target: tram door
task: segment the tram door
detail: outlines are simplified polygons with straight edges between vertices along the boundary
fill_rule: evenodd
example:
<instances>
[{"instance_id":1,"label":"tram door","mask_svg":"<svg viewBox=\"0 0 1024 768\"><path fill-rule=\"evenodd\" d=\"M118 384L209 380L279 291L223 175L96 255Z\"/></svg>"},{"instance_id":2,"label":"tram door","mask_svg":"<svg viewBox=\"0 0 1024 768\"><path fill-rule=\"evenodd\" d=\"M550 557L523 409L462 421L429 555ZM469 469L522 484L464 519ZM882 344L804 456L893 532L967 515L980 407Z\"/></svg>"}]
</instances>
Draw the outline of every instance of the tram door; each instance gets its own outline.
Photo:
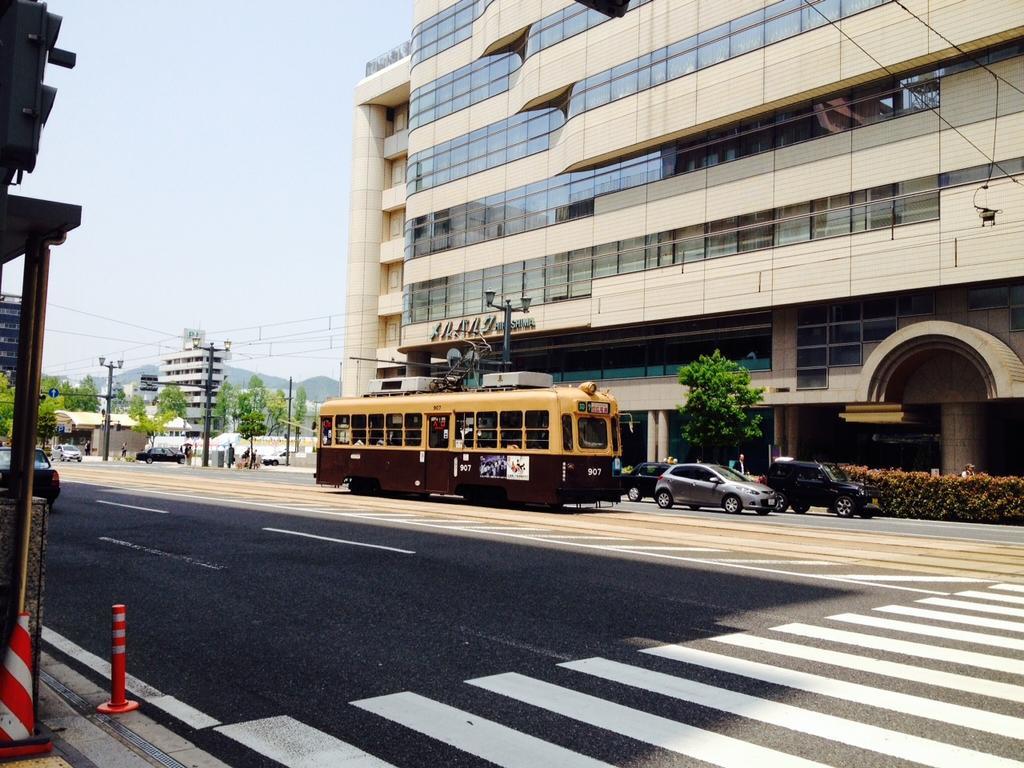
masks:
<instances>
[{"instance_id":1,"label":"tram door","mask_svg":"<svg viewBox=\"0 0 1024 768\"><path fill-rule=\"evenodd\" d=\"M426 452L425 471L425 487L428 492L447 494L452 492L455 470L452 465L455 455L450 450L453 427L452 414L435 414L428 415L428 448Z\"/></svg>"}]
</instances>

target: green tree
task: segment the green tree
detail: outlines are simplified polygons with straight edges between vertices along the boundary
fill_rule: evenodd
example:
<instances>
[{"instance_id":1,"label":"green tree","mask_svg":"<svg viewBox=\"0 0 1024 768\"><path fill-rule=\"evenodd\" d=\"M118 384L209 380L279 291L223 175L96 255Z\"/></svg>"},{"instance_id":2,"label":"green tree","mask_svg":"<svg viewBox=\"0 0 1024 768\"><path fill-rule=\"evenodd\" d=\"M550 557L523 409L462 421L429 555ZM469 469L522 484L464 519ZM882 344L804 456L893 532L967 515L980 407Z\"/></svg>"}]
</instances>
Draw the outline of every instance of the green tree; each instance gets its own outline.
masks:
<instances>
[{"instance_id":1,"label":"green tree","mask_svg":"<svg viewBox=\"0 0 1024 768\"><path fill-rule=\"evenodd\" d=\"M236 409L236 421L237 429L241 437L249 441L249 455L252 456L254 451L254 438L263 434L266 428L265 414L263 410L257 407L257 401L251 389L238 395Z\"/></svg>"},{"instance_id":2,"label":"green tree","mask_svg":"<svg viewBox=\"0 0 1024 768\"><path fill-rule=\"evenodd\" d=\"M287 399L282 389L268 394L266 400L265 416L266 434L271 435L283 429L287 415Z\"/></svg>"},{"instance_id":3,"label":"green tree","mask_svg":"<svg viewBox=\"0 0 1024 768\"><path fill-rule=\"evenodd\" d=\"M177 385L168 385L163 388L158 397L158 408L160 412L168 416L168 421L176 417L184 419L187 413L188 402L184 393Z\"/></svg>"},{"instance_id":4,"label":"green tree","mask_svg":"<svg viewBox=\"0 0 1024 768\"><path fill-rule=\"evenodd\" d=\"M250 397L250 405L252 410L265 414L266 410L268 394L264 383L259 376L253 375L250 379L247 390Z\"/></svg>"},{"instance_id":5,"label":"green tree","mask_svg":"<svg viewBox=\"0 0 1024 768\"><path fill-rule=\"evenodd\" d=\"M159 411L151 417L147 412L144 400L140 395L136 395L131 398L128 411L131 418L136 421L135 430L146 435L151 445L155 436L162 433L168 421L172 418L169 414Z\"/></svg>"},{"instance_id":6,"label":"green tree","mask_svg":"<svg viewBox=\"0 0 1024 768\"><path fill-rule=\"evenodd\" d=\"M6 375L0 372L0 438L10 438L13 424L14 398L14 391Z\"/></svg>"},{"instance_id":7,"label":"green tree","mask_svg":"<svg viewBox=\"0 0 1024 768\"><path fill-rule=\"evenodd\" d=\"M686 403L677 408L687 419L683 429L683 436L692 445L700 447L702 459L705 448L711 447L717 455L722 448L737 446L740 442L760 438L760 416L750 413L750 409L762 401L764 390L750 386L750 373L737 363L724 357L717 348L712 356L701 355L699 359L681 368L678 375L679 383L689 388Z\"/></svg>"},{"instance_id":8,"label":"green tree","mask_svg":"<svg viewBox=\"0 0 1024 768\"><path fill-rule=\"evenodd\" d=\"M304 386L300 385L295 391L293 400L292 413L292 421L294 425L299 425L304 428L308 410L307 397L307 393ZM301 434L299 429L295 429L296 437Z\"/></svg>"},{"instance_id":9,"label":"green tree","mask_svg":"<svg viewBox=\"0 0 1024 768\"><path fill-rule=\"evenodd\" d=\"M217 393L215 404L212 411L214 418L222 431L230 431L230 427L237 401L238 391L227 379L221 385Z\"/></svg>"},{"instance_id":10,"label":"green tree","mask_svg":"<svg viewBox=\"0 0 1024 768\"><path fill-rule=\"evenodd\" d=\"M94 379L90 376L86 376L77 386L72 386L66 381L66 388L58 387L63 392L67 392L70 410L98 413L101 409L99 389Z\"/></svg>"},{"instance_id":11,"label":"green tree","mask_svg":"<svg viewBox=\"0 0 1024 768\"><path fill-rule=\"evenodd\" d=\"M37 421L37 442L43 445L45 445L57 435L57 424L55 412L56 409L41 409Z\"/></svg>"}]
</instances>

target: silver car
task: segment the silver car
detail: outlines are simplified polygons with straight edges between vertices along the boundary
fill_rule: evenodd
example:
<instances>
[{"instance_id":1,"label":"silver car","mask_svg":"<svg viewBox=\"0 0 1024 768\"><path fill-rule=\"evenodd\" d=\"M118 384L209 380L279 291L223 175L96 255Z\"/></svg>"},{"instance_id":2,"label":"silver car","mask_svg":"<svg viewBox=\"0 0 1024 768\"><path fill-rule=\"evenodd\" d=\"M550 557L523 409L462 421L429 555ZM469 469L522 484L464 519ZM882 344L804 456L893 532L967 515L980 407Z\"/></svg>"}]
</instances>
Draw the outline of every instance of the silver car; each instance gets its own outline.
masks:
<instances>
[{"instance_id":1,"label":"silver car","mask_svg":"<svg viewBox=\"0 0 1024 768\"><path fill-rule=\"evenodd\" d=\"M745 509L753 510L760 515L766 515L775 508L777 501L776 493L768 486L750 481L744 476L727 467L713 464L680 464L672 467L659 478L655 491L655 500L660 508L669 509L675 504L685 505L695 510L711 506L720 507L730 513L738 513Z\"/></svg>"},{"instance_id":2,"label":"silver car","mask_svg":"<svg viewBox=\"0 0 1024 768\"><path fill-rule=\"evenodd\" d=\"M52 458L62 461L75 461L82 462L82 457L81 452L75 446L68 444L59 444L54 449Z\"/></svg>"}]
</instances>

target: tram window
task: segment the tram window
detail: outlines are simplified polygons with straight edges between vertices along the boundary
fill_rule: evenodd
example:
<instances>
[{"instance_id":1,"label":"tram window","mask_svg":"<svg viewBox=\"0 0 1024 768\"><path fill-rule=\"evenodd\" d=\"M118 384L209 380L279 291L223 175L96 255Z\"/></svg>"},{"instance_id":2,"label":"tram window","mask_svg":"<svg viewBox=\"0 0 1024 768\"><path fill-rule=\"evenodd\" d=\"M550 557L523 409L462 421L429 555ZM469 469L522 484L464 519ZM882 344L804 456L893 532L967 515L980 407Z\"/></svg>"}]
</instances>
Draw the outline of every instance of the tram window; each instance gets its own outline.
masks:
<instances>
[{"instance_id":1,"label":"tram window","mask_svg":"<svg viewBox=\"0 0 1024 768\"><path fill-rule=\"evenodd\" d=\"M522 428L523 424L523 415L522 411L502 411L500 414L500 431L501 447L506 447L518 449L524 445Z\"/></svg>"},{"instance_id":2,"label":"tram window","mask_svg":"<svg viewBox=\"0 0 1024 768\"><path fill-rule=\"evenodd\" d=\"M388 446L401 446L403 442L403 414L387 414L386 419L387 431L386 433Z\"/></svg>"},{"instance_id":3,"label":"tram window","mask_svg":"<svg viewBox=\"0 0 1024 768\"><path fill-rule=\"evenodd\" d=\"M588 449L604 449L608 447L608 423L602 418L584 417L579 419L579 438L581 448Z\"/></svg>"},{"instance_id":4,"label":"tram window","mask_svg":"<svg viewBox=\"0 0 1024 768\"><path fill-rule=\"evenodd\" d=\"M352 414L352 445L365 445L367 440L367 416L364 414Z\"/></svg>"},{"instance_id":5,"label":"tram window","mask_svg":"<svg viewBox=\"0 0 1024 768\"><path fill-rule=\"evenodd\" d=\"M336 418L335 445L341 445L348 444L351 438L350 423L350 415L338 415Z\"/></svg>"},{"instance_id":6,"label":"tram window","mask_svg":"<svg viewBox=\"0 0 1024 768\"><path fill-rule=\"evenodd\" d=\"M369 445L376 446L384 446L384 414L371 414L368 416L369 424Z\"/></svg>"},{"instance_id":7,"label":"tram window","mask_svg":"<svg viewBox=\"0 0 1024 768\"><path fill-rule=\"evenodd\" d=\"M332 436L333 418L329 416L321 418L321 444L325 446L331 445L332 441Z\"/></svg>"},{"instance_id":8,"label":"tram window","mask_svg":"<svg viewBox=\"0 0 1024 768\"><path fill-rule=\"evenodd\" d=\"M497 429L498 423L498 416L497 412L478 412L476 417L477 423L477 448L496 448L498 435Z\"/></svg>"},{"instance_id":9,"label":"tram window","mask_svg":"<svg viewBox=\"0 0 1024 768\"><path fill-rule=\"evenodd\" d=\"M455 418L456 440L460 440L463 448L474 448L474 427L475 421L473 412L457 412Z\"/></svg>"},{"instance_id":10,"label":"tram window","mask_svg":"<svg viewBox=\"0 0 1024 768\"><path fill-rule=\"evenodd\" d=\"M449 417L446 415L430 415L430 427L428 436L429 448L444 449L448 448L449 442Z\"/></svg>"},{"instance_id":11,"label":"tram window","mask_svg":"<svg viewBox=\"0 0 1024 768\"><path fill-rule=\"evenodd\" d=\"M420 447L422 444L422 415L418 413L405 414L404 421L405 430L404 445L409 446Z\"/></svg>"},{"instance_id":12,"label":"tram window","mask_svg":"<svg viewBox=\"0 0 1024 768\"><path fill-rule=\"evenodd\" d=\"M566 414L562 416L562 433L563 449L565 452L569 452L573 451L573 427L571 415Z\"/></svg>"},{"instance_id":13,"label":"tram window","mask_svg":"<svg viewBox=\"0 0 1024 768\"><path fill-rule=\"evenodd\" d=\"M613 453L617 454L619 449L619 425L617 417L612 417L611 422L611 427L612 447Z\"/></svg>"},{"instance_id":14,"label":"tram window","mask_svg":"<svg viewBox=\"0 0 1024 768\"><path fill-rule=\"evenodd\" d=\"M549 447L549 415L548 411L526 411L525 416L526 438L526 448L536 450L547 450Z\"/></svg>"}]
</instances>

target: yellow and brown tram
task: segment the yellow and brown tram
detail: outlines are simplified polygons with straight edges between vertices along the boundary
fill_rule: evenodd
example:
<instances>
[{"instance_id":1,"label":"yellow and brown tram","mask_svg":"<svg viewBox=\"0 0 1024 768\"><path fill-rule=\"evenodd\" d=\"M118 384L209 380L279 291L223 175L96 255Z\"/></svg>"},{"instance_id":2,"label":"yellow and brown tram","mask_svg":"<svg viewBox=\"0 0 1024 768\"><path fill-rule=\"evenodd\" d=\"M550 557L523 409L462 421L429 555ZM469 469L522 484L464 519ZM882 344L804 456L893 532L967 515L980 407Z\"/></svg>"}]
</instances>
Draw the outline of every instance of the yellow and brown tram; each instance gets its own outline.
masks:
<instances>
[{"instance_id":1,"label":"yellow and brown tram","mask_svg":"<svg viewBox=\"0 0 1024 768\"><path fill-rule=\"evenodd\" d=\"M619 420L616 399L587 382L578 386L476 390L338 399L325 403L320 412L320 442L316 476L318 484L348 487L355 494L400 493L458 495L475 502L539 504L551 507L621 500Z\"/></svg>"}]
</instances>

